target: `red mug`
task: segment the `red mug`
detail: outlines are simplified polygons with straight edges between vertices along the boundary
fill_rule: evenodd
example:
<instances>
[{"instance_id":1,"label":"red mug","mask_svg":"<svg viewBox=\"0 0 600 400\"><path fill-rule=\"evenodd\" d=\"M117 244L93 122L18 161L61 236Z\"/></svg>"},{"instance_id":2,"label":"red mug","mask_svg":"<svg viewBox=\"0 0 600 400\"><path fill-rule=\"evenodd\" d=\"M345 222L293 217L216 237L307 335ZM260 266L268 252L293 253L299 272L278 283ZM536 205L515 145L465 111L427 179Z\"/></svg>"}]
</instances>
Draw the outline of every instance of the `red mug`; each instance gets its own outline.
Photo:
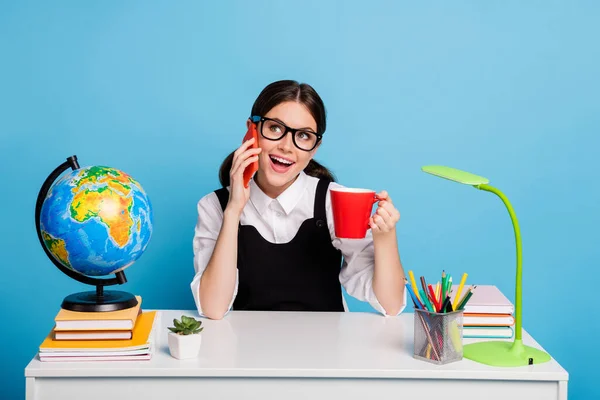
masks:
<instances>
[{"instance_id":1,"label":"red mug","mask_svg":"<svg viewBox=\"0 0 600 400\"><path fill-rule=\"evenodd\" d=\"M333 188L330 190L335 232L336 237L340 238L355 239L365 238L369 225L369 221L373 206L379 199L373 190L353 188L345 188Z\"/></svg>"}]
</instances>

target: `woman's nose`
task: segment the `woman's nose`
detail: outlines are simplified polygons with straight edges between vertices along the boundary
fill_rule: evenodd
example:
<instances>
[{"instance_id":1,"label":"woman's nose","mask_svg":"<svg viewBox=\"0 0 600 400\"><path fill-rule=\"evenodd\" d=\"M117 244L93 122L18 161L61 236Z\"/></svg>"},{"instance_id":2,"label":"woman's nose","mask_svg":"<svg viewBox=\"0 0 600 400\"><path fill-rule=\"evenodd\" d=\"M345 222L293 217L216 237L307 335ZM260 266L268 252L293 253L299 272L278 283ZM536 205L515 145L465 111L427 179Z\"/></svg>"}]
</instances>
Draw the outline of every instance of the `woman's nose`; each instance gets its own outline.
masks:
<instances>
[{"instance_id":1,"label":"woman's nose","mask_svg":"<svg viewBox=\"0 0 600 400\"><path fill-rule=\"evenodd\" d=\"M288 150L288 151L292 149L294 145L293 143L292 132L287 132L284 136L279 142L279 147L283 150Z\"/></svg>"}]
</instances>

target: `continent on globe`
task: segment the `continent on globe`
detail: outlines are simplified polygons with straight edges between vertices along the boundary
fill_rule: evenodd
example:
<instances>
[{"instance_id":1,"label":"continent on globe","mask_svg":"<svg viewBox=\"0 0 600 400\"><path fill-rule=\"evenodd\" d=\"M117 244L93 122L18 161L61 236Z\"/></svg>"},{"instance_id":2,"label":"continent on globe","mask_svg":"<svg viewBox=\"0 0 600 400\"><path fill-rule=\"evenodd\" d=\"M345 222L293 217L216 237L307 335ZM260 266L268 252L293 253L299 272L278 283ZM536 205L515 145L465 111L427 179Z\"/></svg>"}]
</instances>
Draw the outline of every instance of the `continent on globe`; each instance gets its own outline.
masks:
<instances>
[{"instance_id":1,"label":"continent on globe","mask_svg":"<svg viewBox=\"0 0 600 400\"><path fill-rule=\"evenodd\" d=\"M58 261L65 266L72 269L68 259L68 253L66 249L66 246L64 241L60 239L56 239L46 232L42 231L43 239L46 246Z\"/></svg>"},{"instance_id":2,"label":"continent on globe","mask_svg":"<svg viewBox=\"0 0 600 400\"><path fill-rule=\"evenodd\" d=\"M76 187L72 189L74 196L70 211L73 218L80 222L84 222L91 218L98 217L107 226L109 235L119 247L123 247L128 243L133 220L130 216L133 200L129 195L131 191L131 183L135 182L131 177L124 173L102 167L91 167L85 176L80 178ZM94 189L95 184L98 188Z\"/></svg>"}]
</instances>

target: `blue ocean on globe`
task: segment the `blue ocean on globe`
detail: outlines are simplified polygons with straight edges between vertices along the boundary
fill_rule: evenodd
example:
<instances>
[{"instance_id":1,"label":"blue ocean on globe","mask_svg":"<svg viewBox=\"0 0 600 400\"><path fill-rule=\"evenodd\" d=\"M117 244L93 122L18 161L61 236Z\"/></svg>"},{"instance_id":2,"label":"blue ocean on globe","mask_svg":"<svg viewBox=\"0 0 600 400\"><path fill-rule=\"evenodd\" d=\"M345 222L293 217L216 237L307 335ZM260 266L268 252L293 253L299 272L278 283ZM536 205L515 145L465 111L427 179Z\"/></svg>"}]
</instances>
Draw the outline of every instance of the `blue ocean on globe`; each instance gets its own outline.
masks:
<instances>
[{"instance_id":1,"label":"blue ocean on globe","mask_svg":"<svg viewBox=\"0 0 600 400\"><path fill-rule=\"evenodd\" d=\"M151 204L141 185L126 173L113 168L97 166L74 170L62 176L50 189L43 203L40 218L40 224L43 241L53 257L65 267L87 276L99 276L108 275L124 269L133 264L145 251L152 234L153 224L153 216Z\"/></svg>"}]
</instances>

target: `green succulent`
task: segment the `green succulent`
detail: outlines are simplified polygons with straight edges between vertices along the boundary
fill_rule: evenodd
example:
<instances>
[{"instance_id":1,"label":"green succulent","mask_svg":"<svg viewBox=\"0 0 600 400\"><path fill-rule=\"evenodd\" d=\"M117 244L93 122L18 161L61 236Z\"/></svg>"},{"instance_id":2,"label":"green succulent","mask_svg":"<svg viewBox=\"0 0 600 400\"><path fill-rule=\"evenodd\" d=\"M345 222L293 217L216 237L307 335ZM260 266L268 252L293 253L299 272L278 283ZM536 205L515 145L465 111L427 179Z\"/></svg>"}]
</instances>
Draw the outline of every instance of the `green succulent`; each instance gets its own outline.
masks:
<instances>
[{"instance_id":1,"label":"green succulent","mask_svg":"<svg viewBox=\"0 0 600 400\"><path fill-rule=\"evenodd\" d=\"M173 320L174 327L168 327L169 330L177 334L182 335L198 334L204 329L201 326L202 322L193 318L194 317L188 317L182 314L181 321L177 319Z\"/></svg>"}]
</instances>

